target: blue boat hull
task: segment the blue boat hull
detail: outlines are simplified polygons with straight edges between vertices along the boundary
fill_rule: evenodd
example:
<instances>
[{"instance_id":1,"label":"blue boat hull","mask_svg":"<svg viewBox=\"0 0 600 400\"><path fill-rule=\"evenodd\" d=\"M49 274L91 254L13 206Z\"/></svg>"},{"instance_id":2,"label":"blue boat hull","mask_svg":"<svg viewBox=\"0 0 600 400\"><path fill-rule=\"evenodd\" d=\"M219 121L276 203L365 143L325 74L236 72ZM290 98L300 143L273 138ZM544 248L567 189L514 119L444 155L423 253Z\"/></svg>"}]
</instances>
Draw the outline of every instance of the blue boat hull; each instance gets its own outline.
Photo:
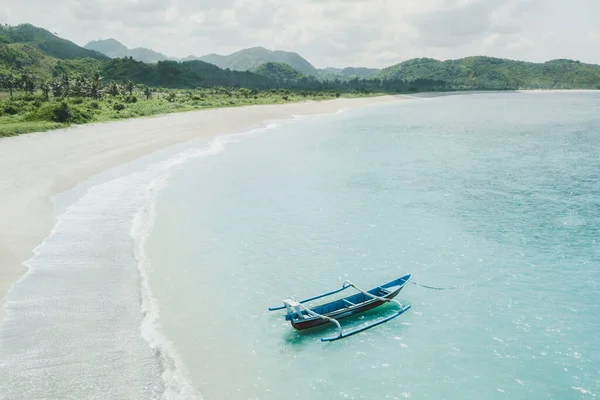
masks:
<instances>
[{"instance_id":1,"label":"blue boat hull","mask_svg":"<svg viewBox=\"0 0 600 400\"><path fill-rule=\"evenodd\" d=\"M349 317L377 307L387 302L382 300L372 298L362 293L358 293L344 298L311 308L311 311L337 320ZM408 281L411 275L410 274L367 291L375 296L387 299L392 299L398 295ZM329 323L329 320L320 317L300 318L295 313L286 315L286 319L291 321L292 326L296 329L301 330L310 328Z\"/></svg>"}]
</instances>

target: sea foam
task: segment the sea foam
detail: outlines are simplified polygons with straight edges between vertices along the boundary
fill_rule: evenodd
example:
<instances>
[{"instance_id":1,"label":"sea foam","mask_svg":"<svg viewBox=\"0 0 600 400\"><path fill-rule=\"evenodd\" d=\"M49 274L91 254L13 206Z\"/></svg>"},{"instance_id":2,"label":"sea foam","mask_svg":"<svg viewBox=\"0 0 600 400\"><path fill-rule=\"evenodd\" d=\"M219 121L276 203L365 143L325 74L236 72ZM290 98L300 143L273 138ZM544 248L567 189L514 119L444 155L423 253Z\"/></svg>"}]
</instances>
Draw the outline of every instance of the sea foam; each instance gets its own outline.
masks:
<instances>
[{"instance_id":1,"label":"sea foam","mask_svg":"<svg viewBox=\"0 0 600 400\"><path fill-rule=\"evenodd\" d=\"M269 123L264 126L244 132L214 137L207 146L189 149L146 168L91 187L58 217L50 235L35 249L34 255L26 264L30 270L10 289L6 305L6 319L0 327L0 391L16 399L77 397L90 398L201 399L200 395L186 377L185 368L174 344L163 333L160 326L160 310L149 283L150 263L145 251L145 243L151 233L156 214L155 207L160 192L167 187L169 177L173 170L189 160L219 154L229 145L249 137L278 127L279 123ZM45 379L50 374L58 379Z\"/></svg>"}]
</instances>

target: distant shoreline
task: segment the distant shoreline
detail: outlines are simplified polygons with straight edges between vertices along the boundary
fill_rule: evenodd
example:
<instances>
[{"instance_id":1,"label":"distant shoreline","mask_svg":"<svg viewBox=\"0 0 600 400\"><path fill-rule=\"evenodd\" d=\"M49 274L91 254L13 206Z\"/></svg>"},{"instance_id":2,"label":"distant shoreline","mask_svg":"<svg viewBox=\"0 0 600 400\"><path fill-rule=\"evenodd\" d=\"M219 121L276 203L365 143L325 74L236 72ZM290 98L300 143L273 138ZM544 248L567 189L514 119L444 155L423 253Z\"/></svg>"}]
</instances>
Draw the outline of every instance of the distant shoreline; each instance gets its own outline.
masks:
<instances>
[{"instance_id":1,"label":"distant shoreline","mask_svg":"<svg viewBox=\"0 0 600 400\"><path fill-rule=\"evenodd\" d=\"M297 96L292 96L284 101L280 98L262 98L258 100L239 99L230 101L226 104L219 103L192 107L188 104L169 103L163 102L156 103L152 98L150 107L146 107L145 100L126 106L137 108L137 112L130 110L128 115L122 113L114 115L101 113L85 121L65 123L54 122L50 120L39 120L26 118L22 120L8 120L0 121L0 139L25 134L58 130L77 126L152 117L173 114L216 109L246 107L250 106L291 104L330 101L336 98L334 93L328 93L323 98L315 97L304 98ZM403 96L411 98L425 98L458 95L505 93L559 93L598 92L600 89L507 89L489 90L455 90L420 92L384 93L339 94L343 99L366 98L374 98L390 96ZM65 101L72 110L68 112L77 114L82 109L79 105L83 100L77 103L77 99L69 98L52 100L55 105ZM83 103L83 109L92 106L97 109L99 102L91 99L85 99L88 103ZM115 100L119 104L117 100L107 97L110 101Z\"/></svg>"},{"instance_id":2,"label":"distant shoreline","mask_svg":"<svg viewBox=\"0 0 600 400\"><path fill-rule=\"evenodd\" d=\"M529 93L533 92L546 93L579 93L596 92L600 92L600 89L523 89L515 90L515 92L520 92L518 93L524 92Z\"/></svg>"},{"instance_id":3,"label":"distant shoreline","mask_svg":"<svg viewBox=\"0 0 600 400\"><path fill-rule=\"evenodd\" d=\"M600 92L600 89L502 89L498 90L481 90L449 91L423 92L419 92L408 94L402 94L411 97L424 97L424 98L445 96L450 95L459 95L482 94L518 93L577 93Z\"/></svg>"},{"instance_id":4,"label":"distant shoreline","mask_svg":"<svg viewBox=\"0 0 600 400\"><path fill-rule=\"evenodd\" d=\"M386 96L386 93L341 93L331 92L283 93L259 92L254 95L249 91L235 95L224 93L207 95L206 91L196 93L180 90L167 92L169 94L151 92L146 100L140 96L145 94L134 91L134 96L120 95L115 96L109 95L98 98L71 96L56 97L44 96L38 91L31 94L20 92L8 100L9 94L0 91L0 112L4 106L9 112L0 113L0 139L23 134L50 131L75 126L126 120L186 112L226 108L233 108L257 105L270 105L325 101L340 98L366 98Z\"/></svg>"}]
</instances>

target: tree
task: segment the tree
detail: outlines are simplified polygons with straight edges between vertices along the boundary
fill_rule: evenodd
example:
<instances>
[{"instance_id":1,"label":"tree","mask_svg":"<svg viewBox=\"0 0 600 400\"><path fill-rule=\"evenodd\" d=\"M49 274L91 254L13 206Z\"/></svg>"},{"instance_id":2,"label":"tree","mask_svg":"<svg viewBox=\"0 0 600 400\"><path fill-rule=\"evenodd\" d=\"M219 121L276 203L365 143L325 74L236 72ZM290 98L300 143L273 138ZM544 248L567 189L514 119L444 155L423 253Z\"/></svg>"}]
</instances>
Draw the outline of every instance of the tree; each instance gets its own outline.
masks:
<instances>
[{"instance_id":1,"label":"tree","mask_svg":"<svg viewBox=\"0 0 600 400\"><path fill-rule=\"evenodd\" d=\"M241 95L246 98L246 99L250 97L251 93L251 91L249 89L245 88L241 88L239 91L240 95Z\"/></svg>"},{"instance_id":2,"label":"tree","mask_svg":"<svg viewBox=\"0 0 600 400\"><path fill-rule=\"evenodd\" d=\"M53 80L50 85L52 93L55 98L62 96L63 93L62 86L61 82L58 80Z\"/></svg>"},{"instance_id":3,"label":"tree","mask_svg":"<svg viewBox=\"0 0 600 400\"><path fill-rule=\"evenodd\" d=\"M134 87L134 85L132 81L131 80L127 80L124 85L125 89L129 92L130 97L134 94L132 94Z\"/></svg>"},{"instance_id":4,"label":"tree","mask_svg":"<svg viewBox=\"0 0 600 400\"><path fill-rule=\"evenodd\" d=\"M42 81L39 86L40 90L41 89L46 100L49 100L49 93L51 89L50 85L45 81Z\"/></svg>"},{"instance_id":5,"label":"tree","mask_svg":"<svg viewBox=\"0 0 600 400\"><path fill-rule=\"evenodd\" d=\"M95 72L92 77L90 87L90 94L92 98L97 100L101 97L102 81L102 77L99 72Z\"/></svg>"},{"instance_id":6,"label":"tree","mask_svg":"<svg viewBox=\"0 0 600 400\"><path fill-rule=\"evenodd\" d=\"M15 88L16 84L16 80L14 76L12 75L7 75L2 78L1 83L2 83L4 87L9 89L10 97L14 96L13 95L13 89Z\"/></svg>"},{"instance_id":7,"label":"tree","mask_svg":"<svg viewBox=\"0 0 600 400\"><path fill-rule=\"evenodd\" d=\"M232 89L229 87L221 87L220 90L220 92L228 97L231 97L232 95Z\"/></svg>"},{"instance_id":8,"label":"tree","mask_svg":"<svg viewBox=\"0 0 600 400\"><path fill-rule=\"evenodd\" d=\"M80 75L75 80L73 84L73 93L74 93L76 97L85 97L86 94L87 84L86 78Z\"/></svg>"},{"instance_id":9,"label":"tree","mask_svg":"<svg viewBox=\"0 0 600 400\"><path fill-rule=\"evenodd\" d=\"M61 90L62 94L66 97L68 97L70 92L69 93L71 81L69 76L66 72L62 75L61 82Z\"/></svg>"},{"instance_id":10,"label":"tree","mask_svg":"<svg viewBox=\"0 0 600 400\"><path fill-rule=\"evenodd\" d=\"M112 81L108 86L108 93L112 96L114 97L120 94L120 89L119 85L116 82Z\"/></svg>"},{"instance_id":11,"label":"tree","mask_svg":"<svg viewBox=\"0 0 600 400\"><path fill-rule=\"evenodd\" d=\"M149 100L152 94L152 91L150 87L146 86L144 86L143 92L146 97L146 100Z\"/></svg>"},{"instance_id":12,"label":"tree","mask_svg":"<svg viewBox=\"0 0 600 400\"><path fill-rule=\"evenodd\" d=\"M34 78L31 74L25 73L24 72L21 76L20 80L21 86L26 93L33 94L35 87Z\"/></svg>"}]
</instances>

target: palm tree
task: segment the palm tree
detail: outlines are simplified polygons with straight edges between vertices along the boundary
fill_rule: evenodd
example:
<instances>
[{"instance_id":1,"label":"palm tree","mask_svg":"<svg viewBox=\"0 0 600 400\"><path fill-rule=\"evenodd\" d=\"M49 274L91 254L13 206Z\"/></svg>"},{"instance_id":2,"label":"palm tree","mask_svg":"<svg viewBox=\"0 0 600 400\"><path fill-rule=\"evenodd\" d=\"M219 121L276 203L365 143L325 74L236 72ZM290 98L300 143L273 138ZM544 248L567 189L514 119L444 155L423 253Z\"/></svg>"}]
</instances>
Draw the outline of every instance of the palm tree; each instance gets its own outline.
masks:
<instances>
[{"instance_id":1,"label":"palm tree","mask_svg":"<svg viewBox=\"0 0 600 400\"><path fill-rule=\"evenodd\" d=\"M147 86L145 86L143 90L144 95L146 96L146 100L149 100L152 94L152 89Z\"/></svg>"},{"instance_id":2,"label":"palm tree","mask_svg":"<svg viewBox=\"0 0 600 400\"><path fill-rule=\"evenodd\" d=\"M60 81L59 80L55 80L50 83L52 93L54 97L59 97L63 94L62 85Z\"/></svg>"},{"instance_id":3,"label":"palm tree","mask_svg":"<svg viewBox=\"0 0 600 400\"><path fill-rule=\"evenodd\" d=\"M76 97L84 97L85 95L87 83L84 77L80 75L75 78L73 85L73 91Z\"/></svg>"},{"instance_id":4,"label":"palm tree","mask_svg":"<svg viewBox=\"0 0 600 400\"><path fill-rule=\"evenodd\" d=\"M26 93L33 94L35 87L34 78L31 74L25 73L23 73L20 79L21 85L23 89Z\"/></svg>"},{"instance_id":5,"label":"palm tree","mask_svg":"<svg viewBox=\"0 0 600 400\"><path fill-rule=\"evenodd\" d=\"M108 88L108 92L112 97L116 96L120 94L120 90L119 86L116 82L112 81L109 85Z\"/></svg>"},{"instance_id":6,"label":"palm tree","mask_svg":"<svg viewBox=\"0 0 600 400\"><path fill-rule=\"evenodd\" d=\"M16 80L14 76L12 75L7 75L2 78L2 82L5 87L9 89L10 97L14 96L13 95L13 89L15 88L16 84Z\"/></svg>"},{"instance_id":7,"label":"palm tree","mask_svg":"<svg viewBox=\"0 0 600 400\"><path fill-rule=\"evenodd\" d=\"M41 89L46 100L49 100L50 85L45 81L42 81L39 86L40 90Z\"/></svg>"},{"instance_id":8,"label":"palm tree","mask_svg":"<svg viewBox=\"0 0 600 400\"><path fill-rule=\"evenodd\" d=\"M99 99L101 95L102 83L102 77L99 72L95 72L92 77L91 81L90 92L92 98L95 99Z\"/></svg>"},{"instance_id":9,"label":"palm tree","mask_svg":"<svg viewBox=\"0 0 600 400\"><path fill-rule=\"evenodd\" d=\"M61 88L62 94L66 97L68 97L69 94L70 84L71 83L69 75L66 73L64 73L61 79Z\"/></svg>"},{"instance_id":10,"label":"palm tree","mask_svg":"<svg viewBox=\"0 0 600 400\"><path fill-rule=\"evenodd\" d=\"M240 88L239 91L240 95L244 96L245 98L249 98L251 93L251 91L249 89L245 88Z\"/></svg>"},{"instance_id":11,"label":"palm tree","mask_svg":"<svg viewBox=\"0 0 600 400\"><path fill-rule=\"evenodd\" d=\"M80 76L78 79L80 85L82 89L82 97L86 97L90 92L90 85L88 81L85 76Z\"/></svg>"},{"instance_id":12,"label":"palm tree","mask_svg":"<svg viewBox=\"0 0 600 400\"><path fill-rule=\"evenodd\" d=\"M130 97L132 97L132 93L134 88L134 85L132 81L131 80L127 80L124 84L125 89L130 92L129 93Z\"/></svg>"}]
</instances>

